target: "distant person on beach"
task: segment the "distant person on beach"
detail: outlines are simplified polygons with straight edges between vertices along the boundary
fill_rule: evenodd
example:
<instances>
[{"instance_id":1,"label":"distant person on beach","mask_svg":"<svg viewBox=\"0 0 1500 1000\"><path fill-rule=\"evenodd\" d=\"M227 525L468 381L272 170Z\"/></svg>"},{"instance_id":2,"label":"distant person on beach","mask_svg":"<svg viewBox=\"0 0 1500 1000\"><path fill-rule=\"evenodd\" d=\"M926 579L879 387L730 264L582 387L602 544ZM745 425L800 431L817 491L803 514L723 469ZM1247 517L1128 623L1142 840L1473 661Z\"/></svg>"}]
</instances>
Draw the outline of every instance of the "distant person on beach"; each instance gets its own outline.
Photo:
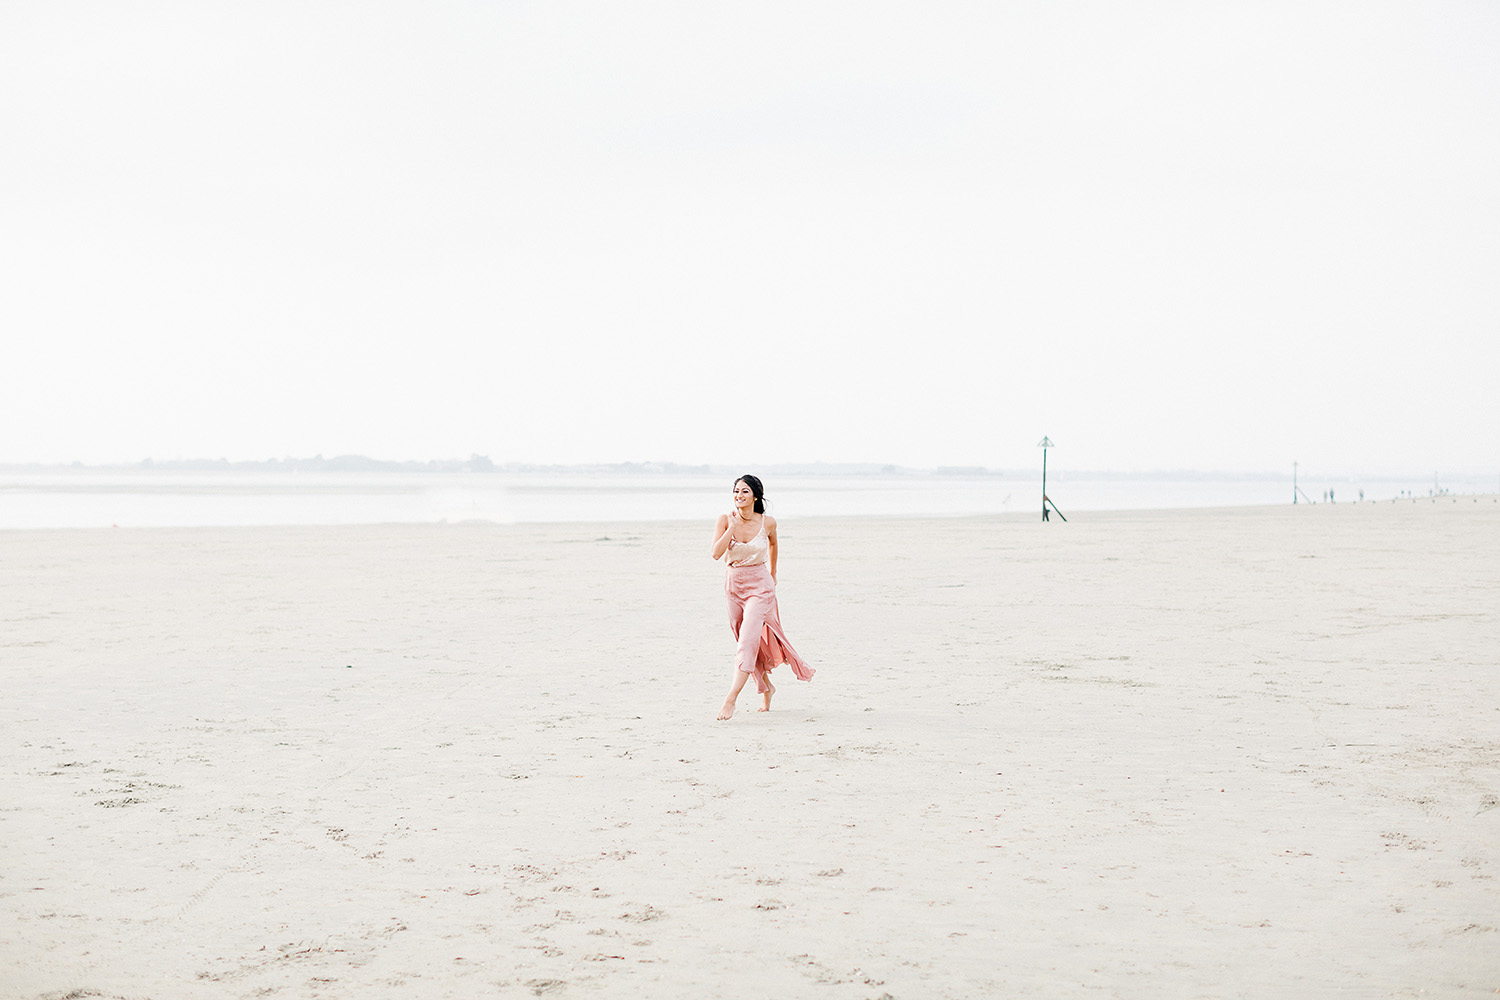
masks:
<instances>
[{"instance_id":1,"label":"distant person on beach","mask_svg":"<svg viewBox=\"0 0 1500 1000\"><path fill-rule=\"evenodd\" d=\"M758 711L769 711L774 689L768 673L783 662L790 665L796 678L810 681L814 672L791 647L781 627L775 589L778 554L777 526L774 518L765 513L763 483L753 475L744 475L734 482L732 512L717 518L711 552L713 559L726 559L725 593L731 630L738 643L729 693L717 718L722 721L732 717L739 694L752 674L764 702Z\"/></svg>"}]
</instances>

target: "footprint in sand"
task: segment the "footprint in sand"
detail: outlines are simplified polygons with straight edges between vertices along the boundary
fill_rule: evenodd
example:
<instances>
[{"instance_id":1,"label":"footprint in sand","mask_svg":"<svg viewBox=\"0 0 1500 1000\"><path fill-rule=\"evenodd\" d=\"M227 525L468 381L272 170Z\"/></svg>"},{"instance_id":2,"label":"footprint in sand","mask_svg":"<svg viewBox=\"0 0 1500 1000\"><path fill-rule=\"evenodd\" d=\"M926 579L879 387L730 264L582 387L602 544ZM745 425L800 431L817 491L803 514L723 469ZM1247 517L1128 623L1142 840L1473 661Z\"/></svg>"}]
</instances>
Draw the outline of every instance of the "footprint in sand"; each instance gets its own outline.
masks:
<instances>
[{"instance_id":1,"label":"footprint in sand","mask_svg":"<svg viewBox=\"0 0 1500 1000\"><path fill-rule=\"evenodd\" d=\"M619 919L638 923L659 920L665 918L667 912L650 905L638 911L624 913L620 915Z\"/></svg>"}]
</instances>

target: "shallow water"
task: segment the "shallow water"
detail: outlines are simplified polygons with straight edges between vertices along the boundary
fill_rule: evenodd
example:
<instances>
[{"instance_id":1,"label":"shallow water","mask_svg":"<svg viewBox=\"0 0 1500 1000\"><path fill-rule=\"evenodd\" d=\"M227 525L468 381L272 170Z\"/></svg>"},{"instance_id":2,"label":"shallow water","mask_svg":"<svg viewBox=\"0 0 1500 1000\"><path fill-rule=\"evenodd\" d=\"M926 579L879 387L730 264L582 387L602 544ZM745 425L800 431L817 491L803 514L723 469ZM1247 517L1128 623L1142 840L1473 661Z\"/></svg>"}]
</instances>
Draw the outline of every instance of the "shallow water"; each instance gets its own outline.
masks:
<instances>
[{"instance_id":1,"label":"shallow water","mask_svg":"<svg viewBox=\"0 0 1500 1000\"><path fill-rule=\"evenodd\" d=\"M731 482L721 473L585 472L581 471L465 473L409 472L296 472L63 469L0 473L0 528L303 525L483 521L507 523L708 519L728 508ZM892 473L878 474L785 473L765 476L772 512L780 517L1040 515L1040 477L981 474ZM1109 477L1049 474L1048 494L1064 515L1098 510L1161 509L1288 504L1294 495L1290 479L1174 476ZM1374 500L1430 496L1434 483L1410 480L1374 479L1301 484L1304 498L1321 502L1331 486L1337 501ZM1494 484L1473 480L1444 485L1453 493L1493 492Z\"/></svg>"}]
</instances>

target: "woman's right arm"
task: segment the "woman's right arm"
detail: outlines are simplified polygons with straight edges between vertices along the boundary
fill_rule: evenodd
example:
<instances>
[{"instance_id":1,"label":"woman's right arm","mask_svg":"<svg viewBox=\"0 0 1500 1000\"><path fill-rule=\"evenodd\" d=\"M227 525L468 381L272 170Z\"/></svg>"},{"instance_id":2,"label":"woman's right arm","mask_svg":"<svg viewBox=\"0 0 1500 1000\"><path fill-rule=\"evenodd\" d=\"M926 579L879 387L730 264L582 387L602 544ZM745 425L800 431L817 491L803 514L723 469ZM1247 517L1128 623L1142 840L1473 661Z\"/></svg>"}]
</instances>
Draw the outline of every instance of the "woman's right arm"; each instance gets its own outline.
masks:
<instances>
[{"instance_id":1,"label":"woman's right arm","mask_svg":"<svg viewBox=\"0 0 1500 1000\"><path fill-rule=\"evenodd\" d=\"M732 544L732 532L728 515L720 515L717 520L714 535L714 542L711 550L712 558L717 560L724 556Z\"/></svg>"}]
</instances>

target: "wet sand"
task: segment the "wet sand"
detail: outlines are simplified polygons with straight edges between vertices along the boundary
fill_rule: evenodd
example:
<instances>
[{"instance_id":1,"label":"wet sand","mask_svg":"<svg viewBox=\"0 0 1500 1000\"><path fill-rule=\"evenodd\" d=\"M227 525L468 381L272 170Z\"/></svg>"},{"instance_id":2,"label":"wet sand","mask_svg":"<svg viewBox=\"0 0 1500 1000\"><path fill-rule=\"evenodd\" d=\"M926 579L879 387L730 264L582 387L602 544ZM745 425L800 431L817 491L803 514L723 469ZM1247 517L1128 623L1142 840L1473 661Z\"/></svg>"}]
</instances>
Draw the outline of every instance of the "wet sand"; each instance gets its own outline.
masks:
<instances>
[{"instance_id":1,"label":"wet sand","mask_svg":"<svg viewBox=\"0 0 1500 1000\"><path fill-rule=\"evenodd\" d=\"M752 691L732 721L716 723L733 653L706 524L0 531L0 996L24 998L380 997L824 997L828 998L1485 996L1500 985L1500 503L1470 499L1089 515L1043 525L1028 518L783 521L779 602L789 638L819 671L810 685L777 670L774 711L756 714Z\"/></svg>"}]
</instances>

